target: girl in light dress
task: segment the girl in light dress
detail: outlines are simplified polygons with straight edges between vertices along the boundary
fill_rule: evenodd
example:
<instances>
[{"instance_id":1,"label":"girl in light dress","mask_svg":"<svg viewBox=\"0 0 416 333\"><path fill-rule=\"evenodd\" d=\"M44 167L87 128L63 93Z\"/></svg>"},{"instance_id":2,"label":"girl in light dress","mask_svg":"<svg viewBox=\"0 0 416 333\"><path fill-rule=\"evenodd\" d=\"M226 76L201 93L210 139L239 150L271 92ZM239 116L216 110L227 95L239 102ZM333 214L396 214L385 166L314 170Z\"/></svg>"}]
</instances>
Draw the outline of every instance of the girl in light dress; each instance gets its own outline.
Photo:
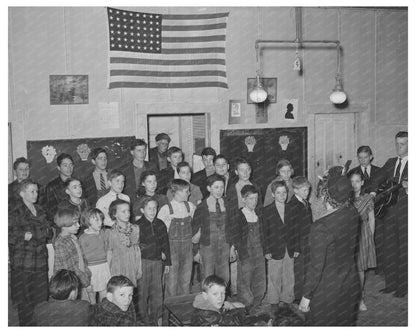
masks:
<instances>
[{"instance_id":1,"label":"girl in light dress","mask_svg":"<svg viewBox=\"0 0 416 333\"><path fill-rule=\"evenodd\" d=\"M104 218L104 214L97 208L92 208L87 211L83 217L82 222L86 228L79 239L80 245L86 259L88 267L91 272L91 285L87 289L89 299L91 304L95 304L97 293L100 301L106 296L106 289L107 283L111 277L110 269L107 259L107 254L105 242L106 237L105 232L102 228Z\"/></svg>"}]
</instances>

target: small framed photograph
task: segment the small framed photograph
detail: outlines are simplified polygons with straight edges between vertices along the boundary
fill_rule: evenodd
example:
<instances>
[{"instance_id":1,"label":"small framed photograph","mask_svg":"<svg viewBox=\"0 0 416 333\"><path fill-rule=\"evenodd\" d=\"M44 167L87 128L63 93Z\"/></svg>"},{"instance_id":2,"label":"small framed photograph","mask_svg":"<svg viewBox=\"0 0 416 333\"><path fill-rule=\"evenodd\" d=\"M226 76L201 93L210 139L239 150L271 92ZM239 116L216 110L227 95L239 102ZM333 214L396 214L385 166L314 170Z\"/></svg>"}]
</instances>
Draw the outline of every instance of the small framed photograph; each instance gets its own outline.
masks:
<instances>
[{"instance_id":1,"label":"small framed photograph","mask_svg":"<svg viewBox=\"0 0 416 333\"><path fill-rule=\"evenodd\" d=\"M291 122L297 122L298 114L298 100L296 99L286 99L284 100L283 101L283 108L281 114L282 118L286 121Z\"/></svg>"},{"instance_id":2,"label":"small framed photograph","mask_svg":"<svg viewBox=\"0 0 416 333\"><path fill-rule=\"evenodd\" d=\"M267 93L267 97L266 102L268 102L268 104L277 102L277 78L260 78L260 82L262 83L263 87ZM256 104L249 98L250 94L255 88L257 84L257 79L255 78L248 78L247 81L247 104Z\"/></svg>"},{"instance_id":3,"label":"small framed photograph","mask_svg":"<svg viewBox=\"0 0 416 333\"><path fill-rule=\"evenodd\" d=\"M50 105L56 105L79 104L88 104L88 75L50 75Z\"/></svg>"},{"instance_id":4,"label":"small framed photograph","mask_svg":"<svg viewBox=\"0 0 416 333\"><path fill-rule=\"evenodd\" d=\"M243 100L230 100L229 103L229 124L239 124L243 122L243 112L244 114L243 105Z\"/></svg>"}]
</instances>

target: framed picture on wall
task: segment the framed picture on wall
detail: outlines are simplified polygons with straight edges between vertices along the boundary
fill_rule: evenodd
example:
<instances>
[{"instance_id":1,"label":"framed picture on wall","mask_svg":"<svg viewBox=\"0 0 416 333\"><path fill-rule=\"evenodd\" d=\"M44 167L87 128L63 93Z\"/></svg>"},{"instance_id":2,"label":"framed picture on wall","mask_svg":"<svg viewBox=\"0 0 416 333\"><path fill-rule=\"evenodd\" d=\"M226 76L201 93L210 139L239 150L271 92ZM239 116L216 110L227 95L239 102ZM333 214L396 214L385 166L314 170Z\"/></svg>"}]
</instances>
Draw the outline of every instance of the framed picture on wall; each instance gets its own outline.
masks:
<instances>
[{"instance_id":1,"label":"framed picture on wall","mask_svg":"<svg viewBox=\"0 0 416 333\"><path fill-rule=\"evenodd\" d=\"M50 75L50 105L57 105L80 104L88 104L88 75Z\"/></svg>"},{"instance_id":2,"label":"framed picture on wall","mask_svg":"<svg viewBox=\"0 0 416 333\"><path fill-rule=\"evenodd\" d=\"M244 116L243 104L243 100L230 100L229 103L229 124L240 124L243 122Z\"/></svg>"}]
</instances>

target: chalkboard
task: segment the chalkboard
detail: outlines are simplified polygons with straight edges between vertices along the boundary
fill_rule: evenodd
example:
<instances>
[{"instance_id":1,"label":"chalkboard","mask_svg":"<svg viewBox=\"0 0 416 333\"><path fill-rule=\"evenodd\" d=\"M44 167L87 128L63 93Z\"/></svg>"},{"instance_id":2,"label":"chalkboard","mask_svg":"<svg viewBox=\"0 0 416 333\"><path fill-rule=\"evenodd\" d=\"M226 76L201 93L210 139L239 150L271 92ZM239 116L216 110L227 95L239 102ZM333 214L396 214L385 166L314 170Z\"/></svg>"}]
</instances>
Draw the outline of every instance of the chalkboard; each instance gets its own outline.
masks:
<instances>
[{"instance_id":1,"label":"chalkboard","mask_svg":"<svg viewBox=\"0 0 416 333\"><path fill-rule=\"evenodd\" d=\"M225 155L230 161L230 169L234 174L235 167L233 161L239 156L244 157L250 162L252 169L252 181L263 188L263 191L271 181L276 177L275 170L277 162L281 159L288 159L291 163L294 169L294 176L307 176L307 127L294 127L292 128L275 128L253 129L225 130L220 130L220 148L221 154Z\"/></svg>"},{"instance_id":2,"label":"chalkboard","mask_svg":"<svg viewBox=\"0 0 416 333\"><path fill-rule=\"evenodd\" d=\"M101 147L107 150L108 160L107 169L114 169L119 168L133 159L130 153L130 144L136 138L132 135L127 137L115 137L89 138L54 140L27 141L27 146L28 158L31 163L31 178L42 185L46 185L50 181L56 178L58 174L56 158L62 153L66 153L72 156L74 163L74 171L73 176L82 180L96 168L92 164L90 154L94 148Z\"/></svg>"}]
</instances>

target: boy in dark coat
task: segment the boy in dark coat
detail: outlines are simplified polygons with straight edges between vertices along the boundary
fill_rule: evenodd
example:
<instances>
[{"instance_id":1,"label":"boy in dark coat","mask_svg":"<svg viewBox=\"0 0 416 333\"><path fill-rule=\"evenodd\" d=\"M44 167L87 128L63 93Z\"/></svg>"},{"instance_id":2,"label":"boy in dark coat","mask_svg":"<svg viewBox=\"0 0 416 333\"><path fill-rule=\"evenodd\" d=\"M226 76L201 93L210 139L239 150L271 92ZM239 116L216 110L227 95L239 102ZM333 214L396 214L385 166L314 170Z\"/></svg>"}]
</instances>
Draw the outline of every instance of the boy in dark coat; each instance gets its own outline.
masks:
<instances>
[{"instance_id":1,"label":"boy in dark coat","mask_svg":"<svg viewBox=\"0 0 416 333\"><path fill-rule=\"evenodd\" d=\"M194 311L192 315L191 326L239 326L243 325L245 314L244 305L238 302L230 303L232 302L225 301L225 292L226 286L223 279L215 275L210 275L203 280L202 287L203 291L195 297L194 304L193 302Z\"/></svg>"}]
</instances>

